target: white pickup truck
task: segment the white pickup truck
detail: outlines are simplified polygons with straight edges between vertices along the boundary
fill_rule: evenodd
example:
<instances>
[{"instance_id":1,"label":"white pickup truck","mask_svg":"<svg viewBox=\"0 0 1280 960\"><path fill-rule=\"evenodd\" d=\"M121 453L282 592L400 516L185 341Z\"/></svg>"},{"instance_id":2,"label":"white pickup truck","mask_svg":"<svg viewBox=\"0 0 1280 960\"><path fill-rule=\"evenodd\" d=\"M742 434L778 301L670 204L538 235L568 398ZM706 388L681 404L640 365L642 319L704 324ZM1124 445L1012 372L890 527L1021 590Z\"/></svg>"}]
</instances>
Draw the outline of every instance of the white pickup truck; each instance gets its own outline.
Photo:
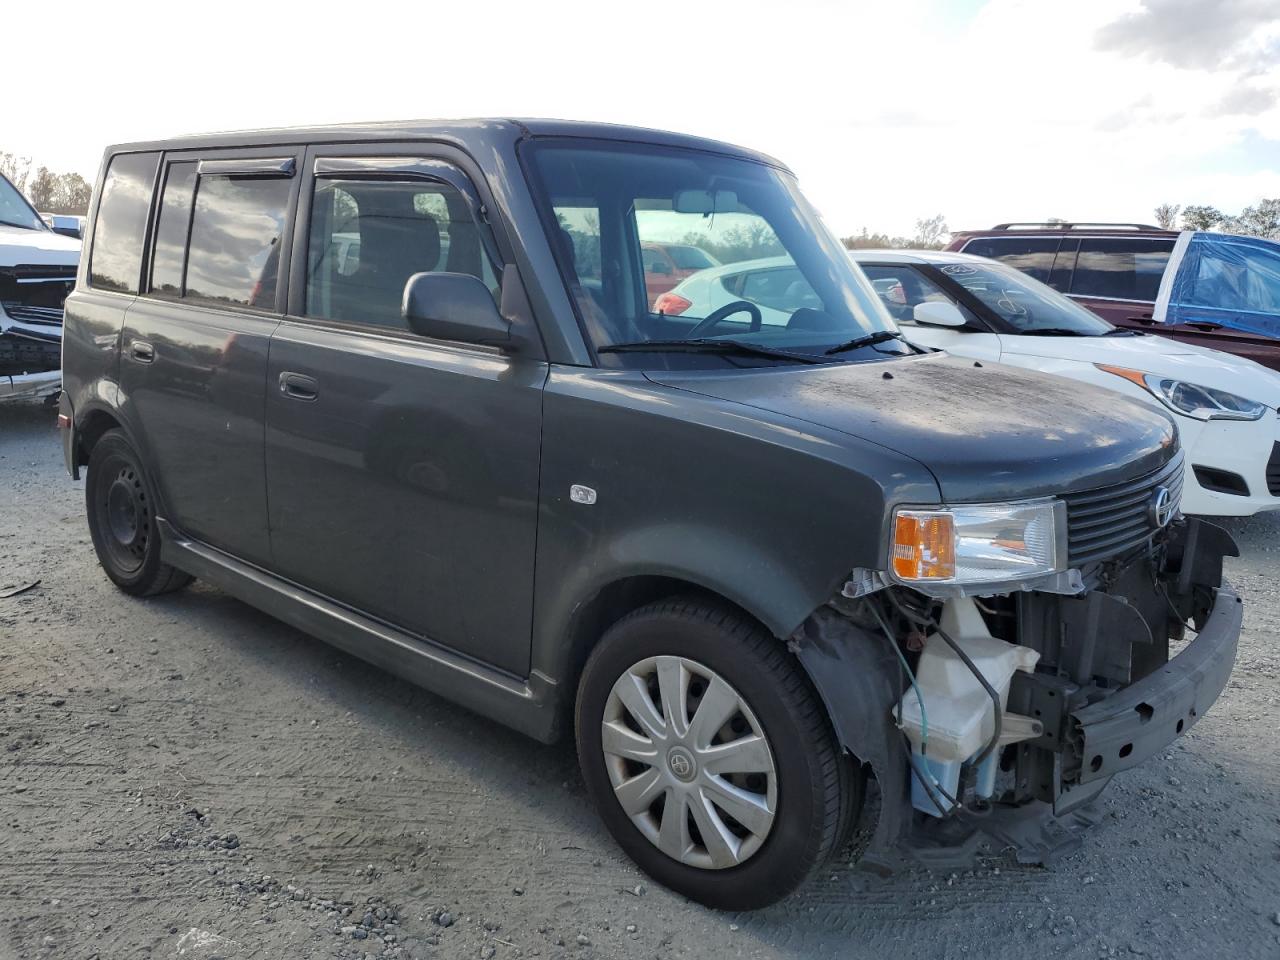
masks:
<instances>
[{"instance_id":1,"label":"white pickup truck","mask_svg":"<svg viewBox=\"0 0 1280 960\"><path fill-rule=\"evenodd\" d=\"M63 303L74 284L82 243L49 228L35 209L7 179L0 174L0 402L22 399L56 398L61 389L61 352Z\"/></svg>"}]
</instances>

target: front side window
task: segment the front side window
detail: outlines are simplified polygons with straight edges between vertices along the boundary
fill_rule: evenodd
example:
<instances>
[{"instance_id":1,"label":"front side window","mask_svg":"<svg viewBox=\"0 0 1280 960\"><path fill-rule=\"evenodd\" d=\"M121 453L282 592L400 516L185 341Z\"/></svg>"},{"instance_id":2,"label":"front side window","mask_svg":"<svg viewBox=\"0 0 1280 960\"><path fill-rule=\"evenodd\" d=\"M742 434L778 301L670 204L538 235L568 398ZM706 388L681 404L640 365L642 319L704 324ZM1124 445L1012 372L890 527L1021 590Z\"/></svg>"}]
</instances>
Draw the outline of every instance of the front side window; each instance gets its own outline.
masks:
<instances>
[{"instance_id":1,"label":"front side window","mask_svg":"<svg viewBox=\"0 0 1280 960\"><path fill-rule=\"evenodd\" d=\"M405 286L411 276L420 272L445 271L475 275L497 298L498 286L495 270L484 250L470 206L459 191L445 183L423 180L349 180L317 179L312 205L305 310L307 316L391 328L408 329L400 313Z\"/></svg>"},{"instance_id":2,"label":"front side window","mask_svg":"<svg viewBox=\"0 0 1280 960\"><path fill-rule=\"evenodd\" d=\"M694 150L650 145L546 139L525 148L550 235L588 338L608 363L622 365L635 355L613 349L665 341L728 339L758 347L812 354L873 333L893 334L895 328L862 275L804 201L789 175L763 163ZM655 288L647 250L661 247L677 265L674 285ZM891 340L864 356L841 354L841 359L883 359L884 354L910 353L910 348Z\"/></svg>"},{"instance_id":3,"label":"front side window","mask_svg":"<svg viewBox=\"0 0 1280 960\"><path fill-rule=\"evenodd\" d=\"M1034 281L1019 271L998 263L987 264L980 262L948 263L934 266L944 282L955 285L980 302L1010 333L1034 335L1074 335L1087 336L1102 335L1114 328L1093 313L1044 284Z\"/></svg>"},{"instance_id":4,"label":"front side window","mask_svg":"<svg viewBox=\"0 0 1280 960\"><path fill-rule=\"evenodd\" d=\"M971 240L962 248L965 253L997 260L1026 274L1041 282L1048 282L1052 274L1055 257L1060 244L1060 237L1033 237L1005 236L1001 237L981 237Z\"/></svg>"},{"instance_id":5,"label":"front side window","mask_svg":"<svg viewBox=\"0 0 1280 960\"><path fill-rule=\"evenodd\" d=\"M38 214L25 198L8 179L0 174L0 225L33 230L44 230L45 226Z\"/></svg>"},{"instance_id":6,"label":"front side window","mask_svg":"<svg viewBox=\"0 0 1280 960\"><path fill-rule=\"evenodd\" d=\"M900 322L912 321L915 306L927 302L945 302L954 304L971 324L978 325L968 307L946 292L933 280L926 276L915 266L904 264L862 264L862 268L891 315Z\"/></svg>"},{"instance_id":7,"label":"front side window","mask_svg":"<svg viewBox=\"0 0 1280 960\"><path fill-rule=\"evenodd\" d=\"M1115 237L1111 238L1082 238L1070 290L1073 295L1111 299L1155 302L1163 273L1173 249L1173 241L1148 238Z\"/></svg>"},{"instance_id":8,"label":"front side window","mask_svg":"<svg viewBox=\"0 0 1280 960\"><path fill-rule=\"evenodd\" d=\"M104 179L99 200L90 254L90 285L97 289L137 294L141 271L144 235L158 164L158 153L121 154L112 158Z\"/></svg>"},{"instance_id":9,"label":"front side window","mask_svg":"<svg viewBox=\"0 0 1280 960\"><path fill-rule=\"evenodd\" d=\"M185 299L271 310L275 308L280 254L292 182L289 178L214 175L198 177L187 259L184 295Z\"/></svg>"}]
</instances>

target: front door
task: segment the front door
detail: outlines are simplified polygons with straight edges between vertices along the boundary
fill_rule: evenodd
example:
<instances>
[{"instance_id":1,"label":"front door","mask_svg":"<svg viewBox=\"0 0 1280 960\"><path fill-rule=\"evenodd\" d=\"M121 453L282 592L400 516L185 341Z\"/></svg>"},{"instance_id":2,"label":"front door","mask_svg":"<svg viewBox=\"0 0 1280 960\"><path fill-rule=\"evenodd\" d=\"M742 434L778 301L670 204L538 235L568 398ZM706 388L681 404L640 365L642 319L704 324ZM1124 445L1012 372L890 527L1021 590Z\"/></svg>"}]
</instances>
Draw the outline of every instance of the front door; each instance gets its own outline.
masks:
<instances>
[{"instance_id":1,"label":"front door","mask_svg":"<svg viewBox=\"0 0 1280 960\"><path fill-rule=\"evenodd\" d=\"M399 312L405 283L414 273L440 270L477 275L497 297L500 271L493 235L477 213L482 201L463 170L418 145L385 153L386 147L310 148L290 291L290 312L272 338L268 370L266 464L274 568L282 575L349 607L518 675L528 673L543 386L547 364L483 348L429 340L410 333Z\"/></svg>"},{"instance_id":2,"label":"front door","mask_svg":"<svg viewBox=\"0 0 1280 960\"><path fill-rule=\"evenodd\" d=\"M955 355L980 360L999 361L1001 356L1001 340L969 308L914 264L860 262L861 266L888 311L901 326L902 332L909 342L922 347L945 350ZM950 327L918 323L913 319L915 305L932 301L953 304L967 320L964 327Z\"/></svg>"}]
</instances>

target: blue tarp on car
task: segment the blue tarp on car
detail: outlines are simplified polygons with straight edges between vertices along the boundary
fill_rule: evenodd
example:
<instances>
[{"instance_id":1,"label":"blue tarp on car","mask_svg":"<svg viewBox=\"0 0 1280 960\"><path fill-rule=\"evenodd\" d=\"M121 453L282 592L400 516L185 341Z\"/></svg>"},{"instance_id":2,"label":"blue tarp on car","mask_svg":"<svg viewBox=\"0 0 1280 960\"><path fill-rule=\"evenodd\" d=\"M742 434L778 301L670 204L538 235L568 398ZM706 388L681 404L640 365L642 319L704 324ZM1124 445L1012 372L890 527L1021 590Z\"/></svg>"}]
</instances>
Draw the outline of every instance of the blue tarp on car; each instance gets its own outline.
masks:
<instances>
[{"instance_id":1,"label":"blue tarp on car","mask_svg":"<svg viewBox=\"0 0 1280 960\"><path fill-rule=\"evenodd\" d=\"M1280 243L1260 238L1197 231L1192 236L1173 282L1165 319L1167 323L1207 322L1259 335L1280 338Z\"/></svg>"}]
</instances>

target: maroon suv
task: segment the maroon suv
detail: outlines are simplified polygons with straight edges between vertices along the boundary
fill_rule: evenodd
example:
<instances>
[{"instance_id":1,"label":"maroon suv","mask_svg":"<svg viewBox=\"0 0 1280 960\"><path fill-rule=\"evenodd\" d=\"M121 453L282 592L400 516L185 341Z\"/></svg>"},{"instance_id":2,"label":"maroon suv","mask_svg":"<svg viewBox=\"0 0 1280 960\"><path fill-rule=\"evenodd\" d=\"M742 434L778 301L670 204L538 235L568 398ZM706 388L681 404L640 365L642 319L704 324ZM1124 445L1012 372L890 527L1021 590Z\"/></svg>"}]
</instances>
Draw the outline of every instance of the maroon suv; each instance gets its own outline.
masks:
<instances>
[{"instance_id":1,"label":"maroon suv","mask_svg":"<svg viewBox=\"0 0 1280 960\"><path fill-rule=\"evenodd\" d=\"M1280 341L1207 320L1190 319L1174 323L1165 322L1157 307L1162 282L1181 233L1145 224L1055 222L1051 223L1002 223L989 230L955 232L947 249L997 259L1012 266L1072 297L1116 326L1140 330L1243 356L1280 371Z\"/></svg>"}]
</instances>

